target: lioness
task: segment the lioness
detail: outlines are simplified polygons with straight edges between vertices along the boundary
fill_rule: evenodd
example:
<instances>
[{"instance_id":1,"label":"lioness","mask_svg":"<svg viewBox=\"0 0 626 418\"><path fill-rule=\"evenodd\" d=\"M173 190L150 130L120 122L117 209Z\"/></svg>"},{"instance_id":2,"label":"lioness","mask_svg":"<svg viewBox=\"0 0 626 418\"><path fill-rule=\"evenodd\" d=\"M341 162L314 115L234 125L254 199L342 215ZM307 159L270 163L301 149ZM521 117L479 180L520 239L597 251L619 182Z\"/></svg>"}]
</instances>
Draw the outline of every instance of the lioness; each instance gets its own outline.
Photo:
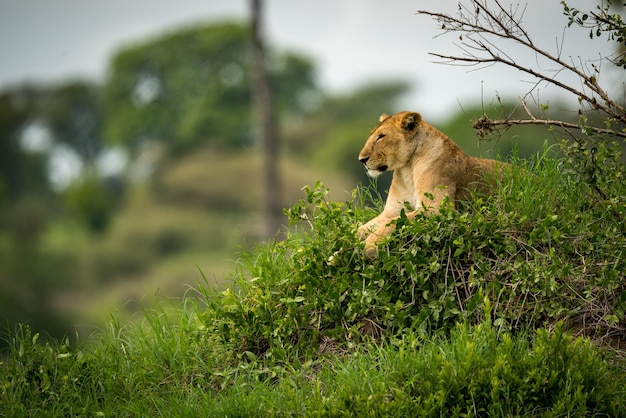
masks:
<instances>
[{"instance_id":1,"label":"lioness","mask_svg":"<svg viewBox=\"0 0 626 418\"><path fill-rule=\"evenodd\" d=\"M505 164L494 160L475 158L466 154L447 136L423 120L418 112L402 112L389 116L383 113L379 119L379 123L372 131L358 157L365 167L369 176L375 177L386 171L395 170L383 212L359 228L358 235L361 240L365 240L365 255L371 259L377 256L377 244L395 229L392 221L398 218L402 210L408 208L405 215L412 220L418 211L428 207L438 210L446 195L454 205L459 200L465 200L472 189L489 190L489 180ZM425 194L433 195L433 199L427 198Z\"/></svg>"}]
</instances>

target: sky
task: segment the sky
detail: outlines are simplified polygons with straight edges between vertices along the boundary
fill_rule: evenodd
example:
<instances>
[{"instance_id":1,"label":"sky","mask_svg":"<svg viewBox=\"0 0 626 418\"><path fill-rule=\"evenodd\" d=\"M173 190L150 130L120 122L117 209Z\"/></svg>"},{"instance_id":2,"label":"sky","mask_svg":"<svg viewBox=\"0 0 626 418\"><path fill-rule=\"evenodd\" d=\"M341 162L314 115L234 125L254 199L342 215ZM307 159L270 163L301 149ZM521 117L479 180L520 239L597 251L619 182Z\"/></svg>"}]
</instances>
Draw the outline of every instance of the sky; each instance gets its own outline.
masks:
<instances>
[{"instance_id":1,"label":"sky","mask_svg":"<svg viewBox=\"0 0 626 418\"><path fill-rule=\"evenodd\" d=\"M517 97L531 88L530 78L516 71L497 66L480 69L438 64L429 52L458 54L459 35L436 36L442 34L439 25L429 17L415 14L420 9L456 13L458 2L453 0L265 0L264 32L268 43L274 47L293 50L310 56L317 65L319 84L329 92L346 92L373 81L404 79L413 87L403 102L405 109L419 111L428 120L443 120L448 115L481 100L489 103L497 94ZM110 57L122 46L150 39L185 26L228 19L249 20L249 0L0 0L0 88L25 82L56 83L79 77L102 82ZM599 54L611 52L607 42L589 42L588 31L564 31L566 20L558 0L528 0L528 4L513 3L513 7L525 7L524 24L539 44L554 52L558 49L573 60L597 59ZM520 51L518 57L535 63L535 57ZM570 0L573 5L590 4L591 0ZM553 92L545 90L546 101L553 97ZM616 80L600 80L611 83Z\"/></svg>"}]
</instances>

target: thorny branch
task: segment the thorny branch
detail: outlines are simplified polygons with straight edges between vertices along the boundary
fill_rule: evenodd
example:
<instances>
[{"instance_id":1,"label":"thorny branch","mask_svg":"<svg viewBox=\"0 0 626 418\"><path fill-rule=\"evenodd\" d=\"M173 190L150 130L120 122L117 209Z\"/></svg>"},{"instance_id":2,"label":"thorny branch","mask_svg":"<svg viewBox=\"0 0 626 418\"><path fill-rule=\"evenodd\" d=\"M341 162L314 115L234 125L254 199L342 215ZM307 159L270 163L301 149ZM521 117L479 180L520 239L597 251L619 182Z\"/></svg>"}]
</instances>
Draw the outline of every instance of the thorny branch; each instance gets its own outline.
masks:
<instances>
[{"instance_id":1,"label":"thorny branch","mask_svg":"<svg viewBox=\"0 0 626 418\"><path fill-rule=\"evenodd\" d=\"M492 65L500 63L530 75L541 82L551 84L576 96L581 104L585 103L593 109L603 112L616 123L626 123L626 109L610 97L607 91L602 88L597 81L600 74L600 68L591 63L593 70L586 73L580 68L563 60L558 52L557 56L536 45L521 24L525 10L519 6L506 8L497 0L475 0L470 0L471 9L466 5L459 3L457 16L421 10L417 13L433 17L440 25L444 33L460 33L461 48L465 55L449 55L430 53L436 57L442 59L442 63L456 63L460 65ZM586 129L596 133L612 135L626 138L626 132L616 130L582 126L573 123L544 119L538 119L531 115L524 102L523 105L531 119L517 120L507 119L493 120L483 117L476 122L475 127L479 134L491 132L493 126L504 126L509 127L513 125L534 124L557 126L564 128ZM558 68L554 76L550 76L532 66L525 65L517 62L494 43L496 39L512 41L529 49L550 62ZM577 88L556 78L559 73L568 72L576 76L581 82L583 88Z\"/></svg>"}]
</instances>

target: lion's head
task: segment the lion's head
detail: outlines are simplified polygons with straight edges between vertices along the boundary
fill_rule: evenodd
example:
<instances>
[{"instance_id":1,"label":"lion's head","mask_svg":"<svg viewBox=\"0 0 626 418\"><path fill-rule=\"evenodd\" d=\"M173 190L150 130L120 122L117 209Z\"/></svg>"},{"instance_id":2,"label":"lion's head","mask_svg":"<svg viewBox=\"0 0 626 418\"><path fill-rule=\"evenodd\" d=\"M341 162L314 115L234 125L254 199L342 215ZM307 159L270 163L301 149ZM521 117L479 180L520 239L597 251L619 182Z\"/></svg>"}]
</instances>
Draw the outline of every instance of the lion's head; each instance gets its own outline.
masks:
<instances>
[{"instance_id":1,"label":"lion's head","mask_svg":"<svg viewBox=\"0 0 626 418\"><path fill-rule=\"evenodd\" d=\"M409 162L417 147L417 135L421 117L419 113L411 112L402 112L389 116L382 114L379 119L379 123L372 131L360 153L358 158L365 166L369 176L375 177L386 171L394 170L403 167Z\"/></svg>"}]
</instances>

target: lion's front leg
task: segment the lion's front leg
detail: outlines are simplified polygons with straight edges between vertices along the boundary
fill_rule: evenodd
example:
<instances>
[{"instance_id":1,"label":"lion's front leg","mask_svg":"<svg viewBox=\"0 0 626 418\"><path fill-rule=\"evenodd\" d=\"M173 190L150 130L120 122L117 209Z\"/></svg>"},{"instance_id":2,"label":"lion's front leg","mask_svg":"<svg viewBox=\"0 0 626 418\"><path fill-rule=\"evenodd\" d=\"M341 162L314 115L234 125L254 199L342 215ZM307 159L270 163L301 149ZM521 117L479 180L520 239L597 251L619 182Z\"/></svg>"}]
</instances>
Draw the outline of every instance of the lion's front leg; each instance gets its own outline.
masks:
<instances>
[{"instance_id":1,"label":"lion's front leg","mask_svg":"<svg viewBox=\"0 0 626 418\"><path fill-rule=\"evenodd\" d=\"M360 239L365 241L365 255L369 258L376 258L378 254L377 246L381 241L392 233L395 228L391 218L384 217L379 215L379 216L371 220L359 228L357 233L359 238Z\"/></svg>"},{"instance_id":2,"label":"lion's front leg","mask_svg":"<svg viewBox=\"0 0 626 418\"><path fill-rule=\"evenodd\" d=\"M399 219L399 216L389 218L381 214L367 223L361 226L358 231L358 235L360 239L365 241L365 256L371 259L376 258L378 254L378 244L391 234L395 229L395 220ZM419 210L406 213L407 218L410 220L414 219Z\"/></svg>"},{"instance_id":3,"label":"lion's front leg","mask_svg":"<svg viewBox=\"0 0 626 418\"><path fill-rule=\"evenodd\" d=\"M371 259L378 257L378 245L393 232L395 228L395 225L392 221L394 220L387 220L387 223L383 225L379 225L365 240L365 248L364 252L366 256Z\"/></svg>"},{"instance_id":4,"label":"lion's front leg","mask_svg":"<svg viewBox=\"0 0 626 418\"><path fill-rule=\"evenodd\" d=\"M366 223L360 226L357 231L357 235L360 240L364 240L374 231L378 228L380 221L381 216L379 215Z\"/></svg>"}]
</instances>

